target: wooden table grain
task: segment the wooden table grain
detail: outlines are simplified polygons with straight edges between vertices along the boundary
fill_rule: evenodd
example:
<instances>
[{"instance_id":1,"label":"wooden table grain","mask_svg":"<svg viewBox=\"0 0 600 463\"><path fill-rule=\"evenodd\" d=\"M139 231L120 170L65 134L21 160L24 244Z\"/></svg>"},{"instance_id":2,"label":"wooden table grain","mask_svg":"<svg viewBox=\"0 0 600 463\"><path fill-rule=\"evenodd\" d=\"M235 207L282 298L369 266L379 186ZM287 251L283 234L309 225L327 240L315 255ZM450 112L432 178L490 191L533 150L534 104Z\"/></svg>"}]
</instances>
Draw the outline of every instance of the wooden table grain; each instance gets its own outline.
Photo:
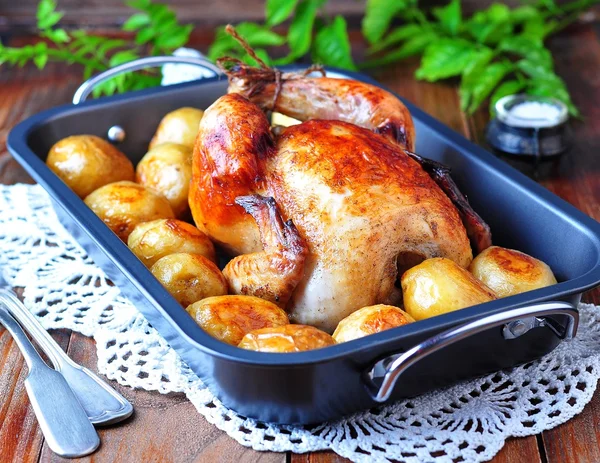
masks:
<instances>
[{"instance_id":1,"label":"wooden table grain","mask_svg":"<svg viewBox=\"0 0 600 463\"><path fill-rule=\"evenodd\" d=\"M82 460L104 462L131 462L135 461L178 462L211 461L325 463L347 461L332 452L326 451L300 455L257 452L243 447L206 421L181 394L164 395L122 387L112 384L135 405L135 415L123 424L99 429L103 445L94 455ZM573 124L575 136L573 148L558 161L544 165L539 180L544 186L596 219L600 220L600 30L599 24L575 25L551 40L551 48L555 55L557 71L566 81L585 118ZM19 121L44 109L68 102L80 81L80 70L51 63L42 73L33 67L18 69L0 68L0 182L6 184L32 181L6 151L5 142L9 130ZM28 401L23 383L27 370L16 346L4 329L0 327L0 462L58 461L45 444ZM494 459L494 463L523 462L600 462L600 394L596 394L581 414L565 424L536 436L510 439ZM393 65L371 73L374 77L458 132L484 145L483 131L488 117L485 109L470 117L460 111L456 83L431 84L416 81L413 77L416 62ZM79 334L62 330L51 333L73 359L91 369L96 370L95 342ZM584 301L600 304L600 290L594 290L585 294Z\"/></svg>"}]
</instances>

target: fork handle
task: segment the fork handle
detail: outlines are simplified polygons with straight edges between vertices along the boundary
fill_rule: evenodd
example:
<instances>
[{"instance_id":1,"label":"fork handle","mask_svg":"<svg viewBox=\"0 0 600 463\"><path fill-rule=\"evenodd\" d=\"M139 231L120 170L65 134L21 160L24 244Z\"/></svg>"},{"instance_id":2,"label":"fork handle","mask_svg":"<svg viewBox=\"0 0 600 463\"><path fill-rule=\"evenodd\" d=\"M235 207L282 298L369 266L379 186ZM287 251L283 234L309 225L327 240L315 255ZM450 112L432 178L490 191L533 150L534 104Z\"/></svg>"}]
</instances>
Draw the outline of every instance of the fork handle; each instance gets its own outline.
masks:
<instances>
[{"instance_id":1,"label":"fork handle","mask_svg":"<svg viewBox=\"0 0 600 463\"><path fill-rule=\"evenodd\" d=\"M70 364L75 363L70 359L56 342L40 324L33 314L28 310L11 290L3 288L0 291L0 301L6 305L9 311L32 336L50 360L54 367L58 370L64 367L65 363Z\"/></svg>"},{"instance_id":2,"label":"fork handle","mask_svg":"<svg viewBox=\"0 0 600 463\"><path fill-rule=\"evenodd\" d=\"M82 406L62 375L56 371L47 366L21 327L4 306L0 306L0 321L12 336L19 347L26 361L29 370L25 385L32 407L44 436L51 450L61 456L69 458L86 456L96 450L100 443L99 437Z\"/></svg>"},{"instance_id":3,"label":"fork handle","mask_svg":"<svg viewBox=\"0 0 600 463\"><path fill-rule=\"evenodd\" d=\"M69 357L40 324L34 316L21 302L12 291L2 288L0 292L0 303L4 304L12 316L18 320L21 324L32 336L41 348L48 356L55 368L66 380L87 414L91 422L98 425L105 425L117 423L129 417L133 412L133 408L130 402L91 371L79 365Z\"/></svg>"}]
</instances>

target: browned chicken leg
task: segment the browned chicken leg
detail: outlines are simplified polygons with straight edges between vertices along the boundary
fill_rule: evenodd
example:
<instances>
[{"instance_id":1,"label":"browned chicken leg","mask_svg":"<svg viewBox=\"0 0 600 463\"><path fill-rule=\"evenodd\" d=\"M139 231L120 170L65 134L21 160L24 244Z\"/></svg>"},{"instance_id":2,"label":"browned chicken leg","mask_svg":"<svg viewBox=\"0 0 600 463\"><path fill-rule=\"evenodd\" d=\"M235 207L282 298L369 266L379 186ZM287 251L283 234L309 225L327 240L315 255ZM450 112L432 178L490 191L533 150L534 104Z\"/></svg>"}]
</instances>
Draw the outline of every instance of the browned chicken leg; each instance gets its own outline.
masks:
<instances>
[{"instance_id":1,"label":"browned chicken leg","mask_svg":"<svg viewBox=\"0 0 600 463\"><path fill-rule=\"evenodd\" d=\"M252 215L258 226L264 251L246 254L234 258L228 263L223 272L229 283L230 288L235 294L250 295L265 299L285 308L296 286L304 276L304 263L308 248L291 221L283 221L273 198L266 198L259 195L237 197L236 203L244 208L246 212Z\"/></svg>"}]
</instances>

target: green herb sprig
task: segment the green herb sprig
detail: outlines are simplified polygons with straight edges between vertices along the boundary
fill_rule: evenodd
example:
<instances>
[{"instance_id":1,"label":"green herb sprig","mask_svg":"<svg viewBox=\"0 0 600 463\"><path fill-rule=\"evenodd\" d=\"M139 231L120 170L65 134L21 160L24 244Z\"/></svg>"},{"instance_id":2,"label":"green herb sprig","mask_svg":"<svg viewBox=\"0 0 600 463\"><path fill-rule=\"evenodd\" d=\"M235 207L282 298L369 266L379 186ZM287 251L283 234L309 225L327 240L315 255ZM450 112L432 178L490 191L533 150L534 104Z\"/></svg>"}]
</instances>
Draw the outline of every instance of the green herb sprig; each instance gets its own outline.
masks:
<instances>
[{"instance_id":1,"label":"green herb sprig","mask_svg":"<svg viewBox=\"0 0 600 463\"><path fill-rule=\"evenodd\" d=\"M264 23L242 22L235 27L266 64L282 66L308 57L315 63L351 70L382 66L414 56L421 56L420 66L415 73L417 79L433 82L449 78L459 79L461 108L471 115L488 99L491 108L501 96L519 92L555 97L566 103L572 115L579 116L579 111L573 103L563 80L555 73L552 57L544 42L552 34L559 31L600 0L573 0L558 6L554 0L541 0L512 9L499 2L468 17L463 16L461 0L450 0L446 6L429 9L420 8L417 0L367 0L362 26L363 35L370 46L367 61L357 66L353 60L346 22L342 16L329 17L324 10L327 0L265 0L265 19ZM136 33L134 42L89 34L83 30L68 31L57 26L63 14L56 10L56 0L40 0L37 14L40 42L19 48L0 45L0 64L23 65L30 61L42 69L49 60L83 65L84 79L95 73L147 54L168 54L188 42L193 26L179 24L174 12L165 5L147 0L128 0L126 4L137 11L123 24L123 30ZM97 87L95 94L109 94L159 85L160 76L155 70L123 74ZM239 44L221 27L216 32L214 41L207 52L211 60L227 55L255 64ZM280 57L272 60L267 50Z\"/></svg>"},{"instance_id":2,"label":"green herb sprig","mask_svg":"<svg viewBox=\"0 0 600 463\"><path fill-rule=\"evenodd\" d=\"M369 53L378 56L364 63L364 67L376 67L416 55L423 55L416 73L417 79L433 82L448 78L459 78L461 108L469 114L474 113L488 98L491 110L500 97L520 92L541 96L554 97L564 102L573 116L580 116L579 111L573 103L563 80L555 73L552 55L544 44L548 36L562 29L576 19L580 13L597 4L599 0L577 0L558 6L554 0L544 0L512 9L501 3L492 4L489 8L475 13L470 17L463 17L460 0L451 0L447 5L424 12L418 8L416 0L368 0L365 16L362 23L363 34L371 46ZM393 20L402 19L403 25L390 28Z\"/></svg>"},{"instance_id":3,"label":"green herb sprig","mask_svg":"<svg viewBox=\"0 0 600 463\"><path fill-rule=\"evenodd\" d=\"M583 12L600 1L596 0L575 0L559 6L552 0L544 0L512 9L501 3L495 3L485 10L479 11L468 17L463 17L461 0L452 0L445 6L426 10L418 7L418 0L368 0L362 24L363 35L370 45L367 61L356 66L352 58L346 23L340 15L330 20L322 13L326 0L267 0L265 6L265 24L245 22L235 27L266 63L274 65L287 64L308 55L317 63L351 70L377 67L421 55L420 65L415 74L417 79L433 82L449 78L459 78L461 108L469 114L474 113L488 99L491 107L503 96L520 92L557 98L567 105L572 115L579 116L579 111L573 103L564 82L555 72L551 54L544 44L547 37L574 21ZM237 42L220 28L209 51L209 58L215 59L227 53L254 64ZM285 57L271 60L265 47L286 47L288 52ZM290 18L287 35L278 34L273 28Z\"/></svg>"},{"instance_id":4,"label":"green herb sprig","mask_svg":"<svg viewBox=\"0 0 600 463\"><path fill-rule=\"evenodd\" d=\"M357 68L351 56L351 48L345 19L339 15L329 19L322 11L327 1L323 0L265 0L265 24L243 22L235 26L238 32L267 64L274 65L290 64L308 55L317 63L353 70ZM208 58L214 60L225 55L232 56L251 64L255 64L253 59L247 55L239 43L225 32L225 27L217 29L215 39L208 52ZM283 57L272 60L264 47L281 47L288 52ZM273 30L289 18L287 34L283 35Z\"/></svg>"},{"instance_id":5,"label":"green herb sprig","mask_svg":"<svg viewBox=\"0 0 600 463\"><path fill-rule=\"evenodd\" d=\"M192 29L192 25L182 25L178 23L175 13L164 4L154 3L150 0L130 0L126 4L137 11L123 25L123 31L135 31L136 35L133 43L126 40L90 34L83 29L68 31L57 26L64 14L56 10L57 5L55 0L41 0L38 5L37 16L37 26L39 35L43 40L35 44L22 47L8 47L0 44L0 64L23 66L32 61L40 70L50 61L65 62L69 64L80 64L83 68L83 78L87 79L93 74L146 55L171 54L175 49L187 43ZM94 91L94 95L119 93L159 85L161 75L155 70L148 71L124 73L97 86Z\"/></svg>"}]
</instances>

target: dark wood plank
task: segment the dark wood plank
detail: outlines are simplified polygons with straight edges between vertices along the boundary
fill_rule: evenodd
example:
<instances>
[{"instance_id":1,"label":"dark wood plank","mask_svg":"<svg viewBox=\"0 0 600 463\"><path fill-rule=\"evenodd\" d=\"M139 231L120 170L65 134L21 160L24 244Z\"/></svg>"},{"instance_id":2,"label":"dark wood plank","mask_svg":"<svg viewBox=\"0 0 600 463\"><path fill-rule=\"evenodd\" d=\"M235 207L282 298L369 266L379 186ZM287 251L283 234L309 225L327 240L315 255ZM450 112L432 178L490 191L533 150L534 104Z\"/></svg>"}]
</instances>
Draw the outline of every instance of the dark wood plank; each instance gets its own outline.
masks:
<instances>
[{"instance_id":1,"label":"dark wood plank","mask_svg":"<svg viewBox=\"0 0 600 463\"><path fill-rule=\"evenodd\" d=\"M291 456L290 463L347 463L352 461L342 457L331 451L322 451L320 452L316 452L304 454L292 454Z\"/></svg>"},{"instance_id":2,"label":"dark wood plank","mask_svg":"<svg viewBox=\"0 0 600 463\"><path fill-rule=\"evenodd\" d=\"M539 450L537 440L535 436L530 436L523 438L511 438L507 440L504 446L496 456L491 461L491 463L518 463L522 462L533 463L540 463L544 462Z\"/></svg>"},{"instance_id":3,"label":"dark wood plank","mask_svg":"<svg viewBox=\"0 0 600 463\"><path fill-rule=\"evenodd\" d=\"M262 21L264 17L264 0L225 1L217 0L179 0L166 2L176 11L181 22L198 24L212 27L226 22L255 21ZM60 0L58 9L65 12L61 24L73 27L113 27L121 25L134 11L121 0ZM5 2L1 5L0 14L0 30L8 31L33 30L36 21L35 16L38 0L21 0L17 2ZM327 14L359 15L364 9L365 0L349 2L344 0L330 0L326 8Z\"/></svg>"},{"instance_id":4,"label":"dark wood plank","mask_svg":"<svg viewBox=\"0 0 600 463\"><path fill-rule=\"evenodd\" d=\"M230 22L249 21L260 21L264 19L264 0L225 1L219 0L176 0L165 2L175 9L181 21L210 26ZM59 0L59 10L66 12L61 24L69 26L84 27L114 27L120 25L134 11L125 5L122 0ZM16 2L4 2L0 7L0 30L9 31L32 30L35 23L35 13L38 0L20 0ZM362 17L366 0L349 1L345 0L329 0L325 9L327 14L340 14L357 18ZM463 11L469 12L489 6L494 0L463 0ZM446 0L424 0L420 4L444 4ZM510 0L503 2L512 5L517 5L519 0Z\"/></svg>"},{"instance_id":5,"label":"dark wood plank","mask_svg":"<svg viewBox=\"0 0 600 463\"><path fill-rule=\"evenodd\" d=\"M10 335L4 328L0 327L0 396L3 400L0 404L0 455L3 461L11 462L28 461L36 461L42 445L42 438L33 412L30 407L23 383L27 373L27 368L17 346Z\"/></svg>"},{"instance_id":6,"label":"dark wood plank","mask_svg":"<svg viewBox=\"0 0 600 463\"><path fill-rule=\"evenodd\" d=\"M600 29L596 24L595 30L591 26L577 30L571 34L555 38L552 42L552 47L556 57L557 67L572 91L575 102L580 108L585 116L585 121L576 125L575 139L576 143L568 158L561 163L560 170L561 176L545 182L547 187L574 204L580 209L600 221L600 163L598 159L598 148L600 144L600 109L597 104L600 99L600 82L596 70L600 68L600 44L598 40ZM542 434L548 463L593 462L600 461L600 395L597 391L591 403L586 406L581 415L559 427ZM600 305L600 289L586 293L584 300ZM590 44L583 49L578 46L584 40ZM582 62L587 64L583 67L575 67Z\"/></svg>"},{"instance_id":7,"label":"dark wood plank","mask_svg":"<svg viewBox=\"0 0 600 463\"><path fill-rule=\"evenodd\" d=\"M598 435L600 431L600 395L597 391L592 400L579 416L556 428L542 433L543 442L548 463L594 463L600 461L600 441Z\"/></svg>"}]
</instances>

